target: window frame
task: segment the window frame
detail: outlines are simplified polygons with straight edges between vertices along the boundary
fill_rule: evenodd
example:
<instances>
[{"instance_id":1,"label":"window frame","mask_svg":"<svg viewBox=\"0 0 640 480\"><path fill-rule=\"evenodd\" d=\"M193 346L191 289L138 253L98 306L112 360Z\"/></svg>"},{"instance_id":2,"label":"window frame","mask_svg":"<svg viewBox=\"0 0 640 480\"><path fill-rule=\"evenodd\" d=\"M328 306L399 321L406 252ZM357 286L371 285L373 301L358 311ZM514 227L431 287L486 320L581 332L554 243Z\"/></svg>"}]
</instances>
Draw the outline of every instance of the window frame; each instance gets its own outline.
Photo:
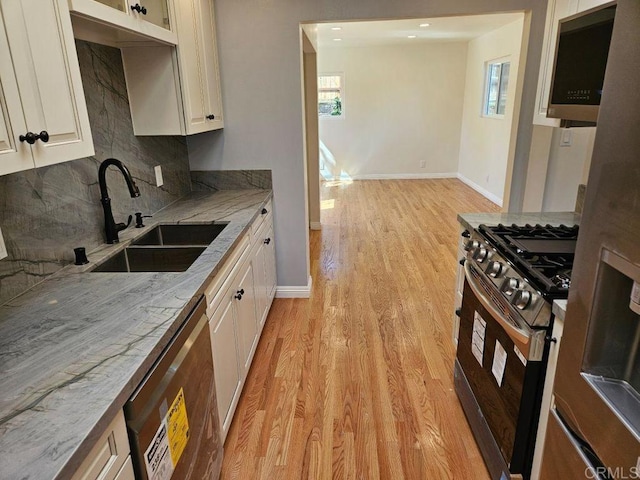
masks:
<instances>
[{"instance_id":1,"label":"window frame","mask_svg":"<svg viewBox=\"0 0 640 480\"><path fill-rule=\"evenodd\" d=\"M483 97L481 108L481 116L485 118L504 119L507 111L508 104L506 95L508 95L511 78L511 56L510 55L490 60L485 62ZM500 65L500 71L497 84L498 88L496 94L496 109L495 113L489 112L489 100L491 92L491 79L492 67L495 65ZM509 64L505 98L504 105L504 113L498 113L500 105L500 100L503 88L503 67L505 64Z\"/></svg>"},{"instance_id":2,"label":"window frame","mask_svg":"<svg viewBox=\"0 0 640 480\"><path fill-rule=\"evenodd\" d=\"M317 74L318 80L317 88L318 98L317 104L318 108L318 119L325 119L329 118L336 119L340 119L345 118L345 76L344 72L323 72ZM340 77L339 97L341 102L341 111L340 115L322 114L320 113L319 108L320 103L319 94L322 90L327 91L335 90L335 88L328 88L324 89L320 87L320 83L319 81L320 77Z\"/></svg>"}]
</instances>

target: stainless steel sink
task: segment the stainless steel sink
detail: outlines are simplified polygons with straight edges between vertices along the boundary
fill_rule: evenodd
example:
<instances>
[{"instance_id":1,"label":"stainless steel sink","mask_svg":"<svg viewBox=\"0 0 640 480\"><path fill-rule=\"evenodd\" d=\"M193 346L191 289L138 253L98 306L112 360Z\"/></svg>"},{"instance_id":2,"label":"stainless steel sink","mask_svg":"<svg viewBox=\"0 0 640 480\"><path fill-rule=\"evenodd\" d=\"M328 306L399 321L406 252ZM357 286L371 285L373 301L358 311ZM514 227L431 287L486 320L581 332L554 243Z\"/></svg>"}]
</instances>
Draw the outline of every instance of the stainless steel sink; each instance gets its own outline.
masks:
<instances>
[{"instance_id":1,"label":"stainless steel sink","mask_svg":"<svg viewBox=\"0 0 640 480\"><path fill-rule=\"evenodd\" d=\"M132 242L132 245L181 245L208 246L223 230L227 225L227 223L217 223L215 224L170 224L158 225L136 240Z\"/></svg>"},{"instance_id":2,"label":"stainless steel sink","mask_svg":"<svg viewBox=\"0 0 640 480\"><path fill-rule=\"evenodd\" d=\"M92 272L182 272L187 270L206 248L203 246L192 246L188 247L128 247L113 256L103 263L97 266Z\"/></svg>"}]
</instances>

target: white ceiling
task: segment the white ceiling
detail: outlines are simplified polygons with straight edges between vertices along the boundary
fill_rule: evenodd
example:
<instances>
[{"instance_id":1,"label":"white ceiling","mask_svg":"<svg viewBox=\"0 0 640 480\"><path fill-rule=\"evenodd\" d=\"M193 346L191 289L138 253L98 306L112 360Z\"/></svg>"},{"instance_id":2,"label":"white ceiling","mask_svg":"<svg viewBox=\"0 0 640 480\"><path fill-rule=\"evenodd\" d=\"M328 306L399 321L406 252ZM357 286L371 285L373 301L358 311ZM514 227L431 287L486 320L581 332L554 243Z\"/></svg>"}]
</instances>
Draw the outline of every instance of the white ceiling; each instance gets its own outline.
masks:
<instances>
[{"instance_id":1,"label":"white ceiling","mask_svg":"<svg viewBox=\"0 0 640 480\"><path fill-rule=\"evenodd\" d=\"M454 41L468 41L513 22L522 17L522 13L497 14L449 17L390 20L311 24L302 26L310 37L317 37L317 48L353 47L389 45L406 45L412 43ZM419 27L423 23L430 23L429 27ZM407 38L414 34L417 38ZM338 27L342 30L331 30ZM342 41L334 41L339 37Z\"/></svg>"}]
</instances>

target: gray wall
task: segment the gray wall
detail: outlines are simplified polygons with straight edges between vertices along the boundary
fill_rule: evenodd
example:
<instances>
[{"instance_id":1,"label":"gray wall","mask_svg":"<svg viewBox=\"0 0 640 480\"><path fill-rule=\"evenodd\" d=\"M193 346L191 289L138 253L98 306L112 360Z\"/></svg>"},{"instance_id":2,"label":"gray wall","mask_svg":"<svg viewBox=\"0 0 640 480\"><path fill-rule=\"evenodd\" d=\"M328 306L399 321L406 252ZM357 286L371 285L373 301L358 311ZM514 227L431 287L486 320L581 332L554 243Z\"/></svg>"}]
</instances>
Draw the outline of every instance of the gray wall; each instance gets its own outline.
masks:
<instances>
[{"instance_id":1,"label":"gray wall","mask_svg":"<svg viewBox=\"0 0 640 480\"><path fill-rule=\"evenodd\" d=\"M8 259L0 260L0 304L25 290L73 260L73 247L84 246L89 251L104 243L103 232L103 215L97 178L99 162L112 156L123 161L130 170L141 192L140 198L131 199L122 176L110 167L107 178L115 221L125 221L127 215L140 211L146 213L155 212L190 192L191 184L186 145L183 137L134 137L133 133L120 53L118 49L78 41L76 44L95 148L95 156L0 177L0 224L9 255ZM165 186L155 187L154 165L162 165Z\"/></svg>"},{"instance_id":2,"label":"gray wall","mask_svg":"<svg viewBox=\"0 0 640 480\"><path fill-rule=\"evenodd\" d=\"M392 2L384 0L291 0L278 2L271 0L216 0L217 31L225 120L225 130L189 137L188 144L191 167L198 170L267 168L273 171L278 268L278 286L301 286L307 284L306 240L307 235L302 116L300 22L385 19L407 17L421 17L530 10L532 14L530 40L526 63L526 73L511 194L510 209L517 210L521 207L531 138L532 122L547 2L540 0L399 0Z\"/></svg>"}]
</instances>

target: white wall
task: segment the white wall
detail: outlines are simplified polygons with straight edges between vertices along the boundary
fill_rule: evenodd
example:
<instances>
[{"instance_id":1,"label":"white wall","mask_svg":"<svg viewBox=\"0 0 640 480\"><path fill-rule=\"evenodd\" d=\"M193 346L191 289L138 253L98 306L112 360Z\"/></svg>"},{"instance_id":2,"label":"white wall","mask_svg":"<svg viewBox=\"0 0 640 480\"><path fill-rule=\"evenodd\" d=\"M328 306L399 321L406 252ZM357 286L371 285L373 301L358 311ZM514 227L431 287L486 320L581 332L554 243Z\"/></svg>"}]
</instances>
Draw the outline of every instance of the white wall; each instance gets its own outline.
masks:
<instances>
[{"instance_id":1,"label":"white wall","mask_svg":"<svg viewBox=\"0 0 640 480\"><path fill-rule=\"evenodd\" d=\"M501 206L505 188L505 179L508 165L512 126L514 120L514 110L516 94L516 80L518 75L523 24L523 18L469 42L467 58L467 72L465 89L459 164L458 169L461 179ZM508 92L504 118L483 117L482 112L485 86L486 62L508 56L511 63L509 75Z\"/></svg>"},{"instance_id":2,"label":"white wall","mask_svg":"<svg viewBox=\"0 0 640 480\"><path fill-rule=\"evenodd\" d=\"M574 211L579 184L586 184L592 154L596 128L592 127L567 129L553 128L551 144L542 209L544 211ZM571 136L571 146L561 146L561 139L566 132Z\"/></svg>"},{"instance_id":3,"label":"white wall","mask_svg":"<svg viewBox=\"0 0 640 480\"><path fill-rule=\"evenodd\" d=\"M388 178L428 176L456 176L459 151L466 63L467 42L410 44L409 45L341 48L320 48L318 54L318 74L339 72L344 74L344 115L340 117L320 117L320 139L331 152L336 163L327 167L337 177L342 171L354 178ZM420 167L420 161L425 161L425 168Z\"/></svg>"},{"instance_id":4,"label":"white wall","mask_svg":"<svg viewBox=\"0 0 640 480\"><path fill-rule=\"evenodd\" d=\"M518 134L519 144L514 172L515 194L524 191L535 101L547 3L538 0L435 0L418 2L414 0L354 0L347 2L343 0L297 0L293 2L277 2L266 0L216 0L216 19L225 124L224 130L187 137L191 169L238 169L269 168L273 173L276 250L279 286L306 286L308 282L307 251L308 221L306 217L305 174L302 116L300 22L386 19L522 11L531 10L531 29L527 63L531 66L525 79L522 117Z\"/></svg>"}]
</instances>

